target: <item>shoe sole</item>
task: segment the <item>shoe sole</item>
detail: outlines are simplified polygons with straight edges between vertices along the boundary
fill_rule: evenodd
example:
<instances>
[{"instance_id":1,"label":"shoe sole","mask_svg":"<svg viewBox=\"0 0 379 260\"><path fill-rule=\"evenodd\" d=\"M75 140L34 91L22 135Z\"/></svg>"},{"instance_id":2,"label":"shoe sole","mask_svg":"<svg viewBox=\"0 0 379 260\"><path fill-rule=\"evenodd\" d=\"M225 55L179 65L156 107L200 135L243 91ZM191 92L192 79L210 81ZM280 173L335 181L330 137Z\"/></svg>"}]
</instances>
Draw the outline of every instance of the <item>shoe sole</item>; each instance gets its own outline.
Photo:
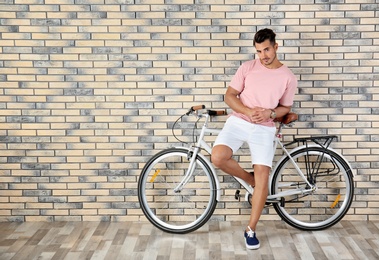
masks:
<instances>
[{"instance_id":1,"label":"shoe sole","mask_svg":"<svg viewBox=\"0 0 379 260\"><path fill-rule=\"evenodd\" d=\"M253 246L246 244L246 248L250 250L255 250L260 248L260 244Z\"/></svg>"}]
</instances>

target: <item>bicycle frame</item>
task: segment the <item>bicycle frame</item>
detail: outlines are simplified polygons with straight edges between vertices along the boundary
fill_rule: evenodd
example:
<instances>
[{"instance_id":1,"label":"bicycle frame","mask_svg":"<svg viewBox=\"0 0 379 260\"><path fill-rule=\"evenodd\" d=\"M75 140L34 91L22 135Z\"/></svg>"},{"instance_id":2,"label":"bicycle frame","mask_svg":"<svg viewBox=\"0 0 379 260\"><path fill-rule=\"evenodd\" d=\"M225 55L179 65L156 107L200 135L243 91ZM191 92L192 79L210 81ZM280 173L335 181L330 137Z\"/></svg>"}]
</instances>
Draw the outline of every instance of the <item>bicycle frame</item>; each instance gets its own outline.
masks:
<instances>
[{"instance_id":1,"label":"bicycle frame","mask_svg":"<svg viewBox=\"0 0 379 260\"><path fill-rule=\"evenodd\" d=\"M179 192L186 184L190 179L194 171L196 162L196 157L201 156L207 163L212 171L216 184L217 194L217 201L220 201L221 197L221 190L220 185L215 168L214 168L212 163L199 151L203 149L210 154L212 150L211 146L203 139L206 134L219 134L221 130L220 129L208 128L208 126L210 115L206 113L198 115L196 111L195 113L198 118L205 117L205 121L202 126L199 136L199 138L195 146L191 147L180 147L187 149L190 156L190 165L185 175L185 177L174 190L175 192ZM292 152L305 147L305 145L299 146L289 151L285 147L280 139L282 135L282 128L284 124L280 123L275 136L274 148L276 149L280 147L284 153L283 157L277 162L280 162L289 156L291 162L299 175L304 181L310 189L296 190L291 190L285 191L275 194L271 194L272 173L270 174L269 187L269 194L266 201L276 202L280 202L280 199L287 196L305 194L314 191L315 185L311 184L308 180L306 176L301 170L291 156ZM248 193L252 194L255 189L243 180L237 177L234 177L244 188ZM275 172L276 168L279 163L277 163L275 167L271 169L271 172Z\"/></svg>"}]
</instances>

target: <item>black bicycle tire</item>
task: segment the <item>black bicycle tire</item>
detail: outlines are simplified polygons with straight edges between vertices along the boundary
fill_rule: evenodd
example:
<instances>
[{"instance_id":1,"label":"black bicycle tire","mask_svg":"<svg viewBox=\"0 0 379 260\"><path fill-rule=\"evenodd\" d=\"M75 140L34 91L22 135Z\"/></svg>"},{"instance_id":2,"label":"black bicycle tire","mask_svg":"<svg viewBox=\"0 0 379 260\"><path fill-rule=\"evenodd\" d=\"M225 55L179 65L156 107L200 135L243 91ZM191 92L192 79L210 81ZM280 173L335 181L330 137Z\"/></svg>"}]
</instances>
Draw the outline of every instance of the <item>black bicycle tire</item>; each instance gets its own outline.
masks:
<instances>
[{"instance_id":1,"label":"black bicycle tire","mask_svg":"<svg viewBox=\"0 0 379 260\"><path fill-rule=\"evenodd\" d=\"M289 218L282 212L280 203L273 204L275 210L280 217L284 221L291 226L301 230L308 231L313 231L322 230L330 227L338 223L346 214L350 208L354 197L354 177L351 168L341 156L333 151L329 149L325 152L331 157L338 161L344 169L346 173L350 187L350 193L348 197L348 201L345 208L339 214L335 219L323 225L311 227L305 225L301 225ZM291 158L299 154L306 153L312 151L323 153L326 151L321 147L312 146L300 149L291 153ZM287 156L284 160L282 160L276 169L272 180L271 187L271 191L275 190L276 179L281 171L281 168L291 159Z\"/></svg>"},{"instance_id":2,"label":"black bicycle tire","mask_svg":"<svg viewBox=\"0 0 379 260\"><path fill-rule=\"evenodd\" d=\"M152 224L159 229L165 232L179 234L183 234L192 232L198 229L204 225L210 218L212 216L217 204L217 193L216 182L213 175L211 170L206 161L201 157L197 156L196 160L199 162L207 169L210 179L212 196L213 200L210 201L210 206L207 213L205 215L202 220L197 223L193 226L187 228L181 229L175 229L169 228L155 221L154 217L150 215L151 211L147 210L147 206L144 204L144 200L143 198L144 194L143 189L145 179L146 181L145 175L149 174L148 170L151 164L155 162L159 158L170 153L179 153L188 154L188 150L184 148L169 148L159 152L153 156L147 161L142 170L138 182L138 198L140 207L148 220Z\"/></svg>"}]
</instances>

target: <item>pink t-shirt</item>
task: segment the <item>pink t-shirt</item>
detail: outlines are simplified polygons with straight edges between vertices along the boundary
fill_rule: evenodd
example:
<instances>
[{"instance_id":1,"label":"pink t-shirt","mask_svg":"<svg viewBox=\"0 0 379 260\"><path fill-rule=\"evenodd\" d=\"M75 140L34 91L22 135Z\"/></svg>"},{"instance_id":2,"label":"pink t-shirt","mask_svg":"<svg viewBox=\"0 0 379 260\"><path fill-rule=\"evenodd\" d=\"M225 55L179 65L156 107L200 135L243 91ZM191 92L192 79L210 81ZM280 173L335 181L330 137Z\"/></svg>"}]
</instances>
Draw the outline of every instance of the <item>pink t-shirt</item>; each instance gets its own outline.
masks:
<instances>
[{"instance_id":1,"label":"pink t-shirt","mask_svg":"<svg viewBox=\"0 0 379 260\"><path fill-rule=\"evenodd\" d=\"M233 77L229 85L240 92L239 98L244 105L251 108L256 107L261 107L267 109L274 109L280 104L284 106L292 106L297 86L297 79L296 77L287 66L283 65L279 68L275 69L269 69L261 64L260 60L252 60L243 63L239 68ZM251 119L240 113L233 111L232 114L245 120L251 123ZM269 126L275 126L274 121L270 119L266 122L262 123L262 125Z\"/></svg>"}]
</instances>

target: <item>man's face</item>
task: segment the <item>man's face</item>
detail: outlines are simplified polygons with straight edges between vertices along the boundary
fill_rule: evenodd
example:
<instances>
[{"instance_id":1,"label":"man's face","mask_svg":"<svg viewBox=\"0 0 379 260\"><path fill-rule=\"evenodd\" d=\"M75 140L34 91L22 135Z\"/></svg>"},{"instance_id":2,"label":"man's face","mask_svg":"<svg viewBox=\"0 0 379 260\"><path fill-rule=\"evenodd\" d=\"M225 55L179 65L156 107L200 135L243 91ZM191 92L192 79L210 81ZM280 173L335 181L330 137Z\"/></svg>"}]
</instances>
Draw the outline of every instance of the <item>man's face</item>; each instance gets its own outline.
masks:
<instances>
[{"instance_id":1,"label":"man's face","mask_svg":"<svg viewBox=\"0 0 379 260\"><path fill-rule=\"evenodd\" d=\"M261 43L255 43L255 47L260 60L263 65L268 67L275 61L276 57L276 53L278 46L276 42L273 46L268 39Z\"/></svg>"}]
</instances>

